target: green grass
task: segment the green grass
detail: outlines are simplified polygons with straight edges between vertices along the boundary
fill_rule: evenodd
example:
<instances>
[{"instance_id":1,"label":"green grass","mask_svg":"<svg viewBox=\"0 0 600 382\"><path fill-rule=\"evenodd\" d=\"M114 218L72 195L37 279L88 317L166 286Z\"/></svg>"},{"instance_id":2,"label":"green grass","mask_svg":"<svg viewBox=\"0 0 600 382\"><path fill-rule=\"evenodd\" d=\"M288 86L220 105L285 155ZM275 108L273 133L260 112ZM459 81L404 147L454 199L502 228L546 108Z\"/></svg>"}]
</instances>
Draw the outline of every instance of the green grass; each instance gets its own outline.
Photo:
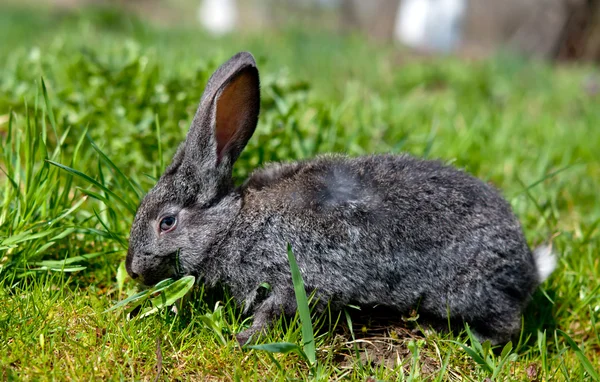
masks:
<instances>
[{"instance_id":1,"label":"green grass","mask_svg":"<svg viewBox=\"0 0 600 382\"><path fill-rule=\"evenodd\" d=\"M600 80L598 70L581 66L559 67L502 56L482 62L466 62L455 59L414 60L388 46L373 46L362 40L292 29L278 33L212 40L193 28L160 29L114 12L85 12L80 15L0 9L0 55L0 374L3 379L154 379L160 369L161 380L213 378L240 380L335 378L394 380L484 380L592 380L600 373L600 204L597 199L600 188L600 96L589 92L585 83ZM239 348L233 335L250 324L224 291L199 288L177 305L177 314L166 308L144 318L120 309L105 312L117 303L138 292L137 285L125 275L123 266L129 228L139 199L155 182L186 132L208 76L220 62L241 49L253 51L259 61L263 86L262 110L258 130L234 169L239 180L264 162L305 158L323 152L343 152L349 155L401 151L451 162L498 186L514 207L532 247L551 237L560 256L558 269L536 294L525 315L522 338L503 351L470 341L468 331L457 336L418 331L417 317L396 317L389 324L349 311L312 315L317 371L297 353L276 354ZM281 319L259 343L293 343L304 347L303 317ZM152 306L149 293L141 309Z\"/></svg>"}]
</instances>

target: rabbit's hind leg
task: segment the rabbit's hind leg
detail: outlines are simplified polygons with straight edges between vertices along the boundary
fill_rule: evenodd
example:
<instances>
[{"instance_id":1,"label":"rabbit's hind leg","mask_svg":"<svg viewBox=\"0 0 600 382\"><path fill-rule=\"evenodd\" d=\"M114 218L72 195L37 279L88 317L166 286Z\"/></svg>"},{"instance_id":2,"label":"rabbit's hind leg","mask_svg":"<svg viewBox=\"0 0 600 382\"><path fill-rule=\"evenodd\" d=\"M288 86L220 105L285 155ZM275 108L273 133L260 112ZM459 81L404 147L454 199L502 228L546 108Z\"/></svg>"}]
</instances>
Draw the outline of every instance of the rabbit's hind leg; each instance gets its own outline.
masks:
<instances>
[{"instance_id":1,"label":"rabbit's hind leg","mask_svg":"<svg viewBox=\"0 0 600 382\"><path fill-rule=\"evenodd\" d=\"M498 314L494 316L489 316L485 319L479 320L470 324L472 333L478 341L482 343L488 339L493 346L504 344L513 339L519 332L521 328L521 315L519 309L513 309L515 310L504 312L498 312Z\"/></svg>"}]
</instances>

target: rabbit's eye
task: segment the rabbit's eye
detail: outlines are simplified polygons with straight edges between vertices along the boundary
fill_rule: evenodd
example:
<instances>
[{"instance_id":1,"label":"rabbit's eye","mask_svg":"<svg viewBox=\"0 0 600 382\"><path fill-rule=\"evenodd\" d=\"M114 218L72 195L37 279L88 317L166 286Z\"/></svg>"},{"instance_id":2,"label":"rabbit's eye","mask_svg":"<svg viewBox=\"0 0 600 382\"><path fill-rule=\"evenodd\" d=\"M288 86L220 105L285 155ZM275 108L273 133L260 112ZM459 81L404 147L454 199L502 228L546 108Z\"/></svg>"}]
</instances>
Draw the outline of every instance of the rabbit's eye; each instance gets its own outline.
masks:
<instances>
[{"instance_id":1,"label":"rabbit's eye","mask_svg":"<svg viewBox=\"0 0 600 382\"><path fill-rule=\"evenodd\" d=\"M168 232L175 228L176 220L176 218L172 216L168 216L163 218L160 222L160 228L161 232Z\"/></svg>"}]
</instances>

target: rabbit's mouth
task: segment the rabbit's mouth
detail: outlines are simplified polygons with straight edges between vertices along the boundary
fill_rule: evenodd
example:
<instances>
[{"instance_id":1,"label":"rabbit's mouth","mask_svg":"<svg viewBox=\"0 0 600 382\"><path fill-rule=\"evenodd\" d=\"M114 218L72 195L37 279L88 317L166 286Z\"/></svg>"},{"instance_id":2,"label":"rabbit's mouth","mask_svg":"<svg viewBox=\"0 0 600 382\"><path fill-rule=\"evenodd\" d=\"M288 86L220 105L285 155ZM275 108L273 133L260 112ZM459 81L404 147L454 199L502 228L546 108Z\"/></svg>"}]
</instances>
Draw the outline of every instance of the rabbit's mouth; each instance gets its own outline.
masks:
<instances>
[{"instance_id":1,"label":"rabbit's mouth","mask_svg":"<svg viewBox=\"0 0 600 382\"><path fill-rule=\"evenodd\" d=\"M131 276L145 286L152 286L166 279L171 279L175 280L179 279L185 275L184 269L180 260L180 254L181 248L178 248L177 250L165 256L158 259L159 261L148 267L145 267L136 272L135 268L128 271ZM146 256L150 258L151 254Z\"/></svg>"}]
</instances>

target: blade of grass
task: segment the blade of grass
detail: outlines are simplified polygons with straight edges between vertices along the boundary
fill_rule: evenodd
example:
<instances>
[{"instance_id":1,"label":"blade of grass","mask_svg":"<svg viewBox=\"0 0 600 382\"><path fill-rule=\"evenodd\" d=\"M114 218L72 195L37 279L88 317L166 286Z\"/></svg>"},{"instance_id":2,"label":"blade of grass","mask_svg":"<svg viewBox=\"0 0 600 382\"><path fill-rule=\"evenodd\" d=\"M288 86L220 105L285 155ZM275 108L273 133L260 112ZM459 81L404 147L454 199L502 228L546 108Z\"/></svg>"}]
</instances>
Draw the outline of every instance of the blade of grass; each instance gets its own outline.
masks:
<instances>
[{"instance_id":1,"label":"blade of grass","mask_svg":"<svg viewBox=\"0 0 600 382\"><path fill-rule=\"evenodd\" d=\"M114 164L106 154L99 148L87 133L87 139L92 147L99 155L101 160L106 164L113 170L115 175L123 180L126 185L136 196L136 197L140 198L143 193L143 191L137 188L135 184L133 184L129 178L123 174L119 167ZM128 198L128 202L135 205L135 202Z\"/></svg>"},{"instance_id":2,"label":"blade of grass","mask_svg":"<svg viewBox=\"0 0 600 382\"><path fill-rule=\"evenodd\" d=\"M575 353L581 364L587 372L590 377L595 381L600 381L600 376L592 364L583 352L571 337L564 332L557 328L556 332L560 334L566 341L569 346Z\"/></svg>"},{"instance_id":3,"label":"blade of grass","mask_svg":"<svg viewBox=\"0 0 600 382\"><path fill-rule=\"evenodd\" d=\"M108 234L122 246L122 248L126 250L128 248L128 244L126 240L114 233L104 222L101 218L95 208L93 211L95 215L100 223L105 229Z\"/></svg>"},{"instance_id":4,"label":"blade of grass","mask_svg":"<svg viewBox=\"0 0 600 382\"><path fill-rule=\"evenodd\" d=\"M157 139L158 153L159 167L155 172L154 176L157 178L159 177L159 172L164 171L164 161L162 149L162 139L160 122L158 114L155 114L155 120Z\"/></svg>"},{"instance_id":5,"label":"blade of grass","mask_svg":"<svg viewBox=\"0 0 600 382\"><path fill-rule=\"evenodd\" d=\"M195 282L195 277L191 275L187 275L177 280L163 289L161 294L151 300L153 307L149 307L141 314L141 318L146 317L159 311L159 309L172 305L178 300L187 294L192 288Z\"/></svg>"},{"instance_id":6,"label":"blade of grass","mask_svg":"<svg viewBox=\"0 0 600 382\"><path fill-rule=\"evenodd\" d=\"M520 195L529 191L533 188L547 180L552 178L564 171L569 169L578 165L582 165L584 163L573 163L558 169L545 175L536 181L530 184L525 186L522 182L523 188L511 197L515 198Z\"/></svg>"},{"instance_id":7,"label":"blade of grass","mask_svg":"<svg viewBox=\"0 0 600 382\"><path fill-rule=\"evenodd\" d=\"M361 361L359 350L356 341L355 333L354 332L351 318L349 313L348 313L347 309L344 309L344 311L346 319L347 324L350 331L351 337L353 341L353 347L355 354L355 356L358 361L360 370L362 371L364 366L363 367L362 359Z\"/></svg>"},{"instance_id":8,"label":"blade of grass","mask_svg":"<svg viewBox=\"0 0 600 382\"><path fill-rule=\"evenodd\" d=\"M287 247L288 258L292 275L292 279L297 302L298 309L302 327L303 347L310 364L314 365L316 358L316 353L314 337L309 307L303 280L294 256L291 245L288 242Z\"/></svg>"},{"instance_id":9,"label":"blade of grass","mask_svg":"<svg viewBox=\"0 0 600 382\"><path fill-rule=\"evenodd\" d=\"M135 214L136 210L136 207L127 203L124 199L119 196L105 186L81 171L76 170L70 167L51 160L47 160L47 162L61 169L78 177L99 188L106 193L113 197L122 206L130 212L130 213Z\"/></svg>"},{"instance_id":10,"label":"blade of grass","mask_svg":"<svg viewBox=\"0 0 600 382\"><path fill-rule=\"evenodd\" d=\"M449 350L444 358L440 369L437 373L437 378L436 376L435 382L441 382L446 372L447 368L449 364L451 354L451 350Z\"/></svg>"},{"instance_id":11,"label":"blade of grass","mask_svg":"<svg viewBox=\"0 0 600 382\"><path fill-rule=\"evenodd\" d=\"M175 280L169 279L165 279L157 284L152 288L146 289L135 294L121 301L109 308L103 311L103 314L123 307L131 302L142 299L147 299L150 295L154 293L158 293L169 287Z\"/></svg>"},{"instance_id":12,"label":"blade of grass","mask_svg":"<svg viewBox=\"0 0 600 382\"><path fill-rule=\"evenodd\" d=\"M59 141L58 136L55 117L53 111L52 105L51 105L46 86L46 85L44 80L42 76L41 81L43 96L45 102L46 108L46 112L50 121L51 126L55 136L57 142Z\"/></svg>"},{"instance_id":13,"label":"blade of grass","mask_svg":"<svg viewBox=\"0 0 600 382\"><path fill-rule=\"evenodd\" d=\"M79 256L75 256L67 258L63 260L45 260L31 263L34 265L50 267L54 268L58 268L65 265L69 265L78 262L87 261L103 255L113 254L120 251L105 251L103 252L99 252L87 254Z\"/></svg>"},{"instance_id":14,"label":"blade of grass","mask_svg":"<svg viewBox=\"0 0 600 382\"><path fill-rule=\"evenodd\" d=\"M272 343L255 345L250 345L246 347L252 349L265 351L271 353L283 353L283 354L291 352L300 350L300 348L297 344L286 342L280 342L276 343Z\"/></svg>"},{"instance_id":15,"label":"blade of grass","mask_svg":"<svg viewBox=\"0 0 600 382\"><path fill-rule=\"evenodd\" d=\"M247 348L256 350L260 350L265 351L269 353L279 353L286 354L284 353L294 352L298 354L305 361L310 364L309 358L305 352L297 344L285 342L280 342L276 343L272 343L255 345L248 345Z\"/></svg>"}]
</instances>

